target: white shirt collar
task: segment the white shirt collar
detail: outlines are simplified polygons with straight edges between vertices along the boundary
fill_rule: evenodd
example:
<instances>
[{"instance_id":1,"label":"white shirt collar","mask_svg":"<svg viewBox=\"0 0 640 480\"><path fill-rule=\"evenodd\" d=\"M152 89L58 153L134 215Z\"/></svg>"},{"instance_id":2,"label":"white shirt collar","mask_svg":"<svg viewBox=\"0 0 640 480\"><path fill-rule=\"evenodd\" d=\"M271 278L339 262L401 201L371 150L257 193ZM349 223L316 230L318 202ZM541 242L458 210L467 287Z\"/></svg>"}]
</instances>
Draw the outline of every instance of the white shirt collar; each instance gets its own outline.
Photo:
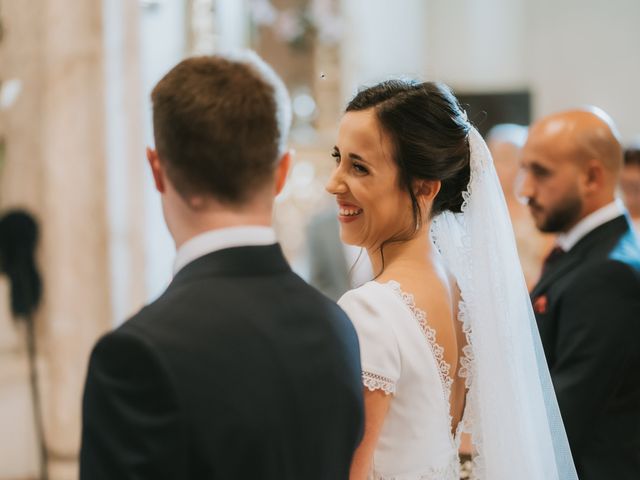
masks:
<instances>
[{"instance_id":1,"label":"white shirt collar","mask_svg":"<svg viewBox=\"0 0 640 480\"><path fill-rule=\"evenodd\" d=\"M277 242L275 232L272 227L260 226L239 226L212 230L199 234L185 242L177 251L173 271L174 275L185 266L198 258L215 251L233 247L248 246L271 245Z\"/></svg>"},{"instance_id":2,"label":"white shirt collar","mask_svg":"<svg viewBox=\"0 0 640 480\"><path fill-rule=\"evenodd\" d=\"M558 235L556 242L566 253L572 248L585 236L596 228L625 213L624 205L620 199L616 200L597 210L588 215L578 222L569 232Z\"/></svg>"}]
</instances>

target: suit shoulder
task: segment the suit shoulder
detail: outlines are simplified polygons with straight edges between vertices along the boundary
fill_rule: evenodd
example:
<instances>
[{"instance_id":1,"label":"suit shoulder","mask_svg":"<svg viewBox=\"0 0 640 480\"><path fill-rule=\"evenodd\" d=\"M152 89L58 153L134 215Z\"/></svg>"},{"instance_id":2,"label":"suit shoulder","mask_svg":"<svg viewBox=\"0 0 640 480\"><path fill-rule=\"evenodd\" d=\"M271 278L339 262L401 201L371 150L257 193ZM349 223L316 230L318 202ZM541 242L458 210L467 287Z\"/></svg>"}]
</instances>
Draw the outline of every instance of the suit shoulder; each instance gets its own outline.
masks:
<instances>
[{"instance_id":1,"label":"suit shoulder","mask_svg":"<svg viewBox=\"0 0 640 480\"><path fill-rule=\"evenodd\" d=\"M174 289L169 288L156 299L143 307L124 322L120 326L117 330L134 335L139 335L150 330L154 329L166 319L171 311L187 302L182 297L184 292L180 288Z\"/></svg>"},{"instance_id":2,"label":"suit shoulder","mask_svg":"<svg viewBox=\"0 0 640 480\"><path fill-rule=\"evenodd\" d=\"M314 315L320 316L332 323L344 335L350 336L355 335L355 331L349 318L343 309L333 300L329 298L312 286L307 283L297 275L293 274L295 278L293 285L295 289L291 292L298 298L304 301L299 305L304 305L304 308Z\"/></svg>"},{"instance_id":3,"label":"suit shoulder","mask_svg":"<svg viewBox=\"0 0 640 480\"><path fill-rule=\"evenodd\" d=\"M140 339L143 335L143 332L146 328L147 324L152 323L154 318L158 316L157 310L153 308L152 309L153 303L143 307L136 313L130 317L114 330L106 335L104 337L128 337L126 336Z\"/></svg>"},{"instance_id":4,"label":"suit shoulder","mask_svg":"<svg viewBox=\"0 0 640 480\"><path fill-rule=\"evenodd\" d=\"M599 260L585 265L585 266L581 273L585 273L593 274L602 280L623 276L635 275L638 270L638 266L634 259L626 258L619 255L617 251L612 251L608 257Z\"/></svg>"},{"instance_id":5,"label":"suit shoulder","mask_svg":"<svg viewBox=\"0 0 640 480\"><path fill-rule=\"evenodd\" d=\"M330 313L332 316L348 320L344 312L337 303L312 286L308 284L301 278L296 276L298 279L300 291L303 295L305 295L311 304L315 304L319 311Z\"/></svg>"},{"instance_id":6,"label":"suit shoulder","mask_svg":"<svg viewBox=\"0 0 640 480\"><path fill-rule=\"evenodd\" d=\"M321 305L330 309L334 309L335 311L339 311L335 302L320 291L308 283L301 277L297 274L292 272L288 280L289 284L293 290L292 293L299 296L304 297L307 301Z\"/></svg>"},{"instance_id":7,"label":"suit shoulder","mask_svg":"<svg viewBox=\"0 0 640 480\"><path fill-rule=\"evenodd\" d=\"M630 262L626 259L622 259L614 255L611 255L606 258L596 261L587 263L583 267L576 271L573 280L569 286L569 290L590 293L597 291L619 290L624 291L628 290L635 291L640 295L640 269L635 262Z\"/></svg>"},{"instance_id":8,"label":"suit shoulder","mask_svg":"<svg viewBox=\"0 0 640 480\"><path fill-rule=\"evenodd\" d=\"M155 349L145 336L133 328L121 327L103 335L96 343L92 351L90 359L90 370L98 370L104 374L108 372L121 372L117 374L122 377L135 377L148 374L151 370L163 370L159 356Z\"/></svg>"}]
</instances>

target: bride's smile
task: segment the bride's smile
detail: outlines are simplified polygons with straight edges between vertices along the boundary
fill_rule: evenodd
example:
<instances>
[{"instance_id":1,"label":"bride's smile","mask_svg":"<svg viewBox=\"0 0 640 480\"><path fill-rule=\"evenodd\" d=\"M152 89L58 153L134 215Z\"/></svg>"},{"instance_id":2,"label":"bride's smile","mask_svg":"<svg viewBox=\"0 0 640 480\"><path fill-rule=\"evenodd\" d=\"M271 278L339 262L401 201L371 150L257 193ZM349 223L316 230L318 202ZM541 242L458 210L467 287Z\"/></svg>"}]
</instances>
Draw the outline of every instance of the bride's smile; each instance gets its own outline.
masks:
<instances>
[{"instance_id":1,"label":"bride's smile","mask_svg":"<svg viewBox=\"0 0 640 480\"><path fill-rule=\"evenodd\" d=\"M335 195L338 206L338 217L341 227L341 238L345 243L364 247L368 249L376 248L384 240L398 235L412 228L411 201L409 196L400 185L398 168L392 158L393 147L388 135L383 131L376 117L374 108L362 111L348 112L342 119L339 130L337 143L332 153L336 163L336 168L326 187L327 191Z\"/></svg>"}]
</instances>

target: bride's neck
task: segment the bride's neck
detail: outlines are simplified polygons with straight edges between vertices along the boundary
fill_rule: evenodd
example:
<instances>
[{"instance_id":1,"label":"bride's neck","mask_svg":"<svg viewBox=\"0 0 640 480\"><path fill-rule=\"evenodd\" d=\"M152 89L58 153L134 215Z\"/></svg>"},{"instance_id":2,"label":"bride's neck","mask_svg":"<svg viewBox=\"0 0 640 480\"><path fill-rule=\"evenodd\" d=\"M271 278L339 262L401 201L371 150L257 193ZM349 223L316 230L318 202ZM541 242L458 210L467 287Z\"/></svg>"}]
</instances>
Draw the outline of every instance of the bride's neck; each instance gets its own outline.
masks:
<instances>
[{"instance_id":1,"label":"bride's neck","mask_svg":"<svg viewBox=\"0 0 640 480\"><path fill-rule=\"evenodd\" d=\"M422 265L426 265L430 263L433 250L433 246L428 235L430 224L428 223L421 227L419 231L410 239L385 243L367 250L375 276L379 275L384 278L390 273L400 272L406 268L413 270Z\"/></svg>"}]
</instances>

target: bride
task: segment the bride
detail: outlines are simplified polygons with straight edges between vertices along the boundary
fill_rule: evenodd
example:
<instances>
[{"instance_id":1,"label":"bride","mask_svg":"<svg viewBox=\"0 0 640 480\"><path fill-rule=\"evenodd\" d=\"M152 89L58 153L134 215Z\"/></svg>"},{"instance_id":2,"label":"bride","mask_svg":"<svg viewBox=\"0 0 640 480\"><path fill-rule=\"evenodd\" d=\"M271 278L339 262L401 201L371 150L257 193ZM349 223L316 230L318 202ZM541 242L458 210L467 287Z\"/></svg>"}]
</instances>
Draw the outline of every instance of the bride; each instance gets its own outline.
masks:
<instances>
[{"instance_id":1,"label":"bride","mask_svg":"<svg viewBox=\"0 0 640 480\"><path fill-rule=\"evenodd\" d=\"M359 336L365 393L365 432L352 463L350 479L416 480L421 479L454 480L460 478L458 453L462 431L470 433L474 449L474 477L488 480L525 479L577 479L541 348L504 201L487 147L478 132L471 126L451 91L443 84L388 81L359 92L349 104L341 122L334 152L336 168L326 187L337 198L342 241L366 248L377 278L346 294L338 301L354 323Z\"/></svg>"}]
</instances>

